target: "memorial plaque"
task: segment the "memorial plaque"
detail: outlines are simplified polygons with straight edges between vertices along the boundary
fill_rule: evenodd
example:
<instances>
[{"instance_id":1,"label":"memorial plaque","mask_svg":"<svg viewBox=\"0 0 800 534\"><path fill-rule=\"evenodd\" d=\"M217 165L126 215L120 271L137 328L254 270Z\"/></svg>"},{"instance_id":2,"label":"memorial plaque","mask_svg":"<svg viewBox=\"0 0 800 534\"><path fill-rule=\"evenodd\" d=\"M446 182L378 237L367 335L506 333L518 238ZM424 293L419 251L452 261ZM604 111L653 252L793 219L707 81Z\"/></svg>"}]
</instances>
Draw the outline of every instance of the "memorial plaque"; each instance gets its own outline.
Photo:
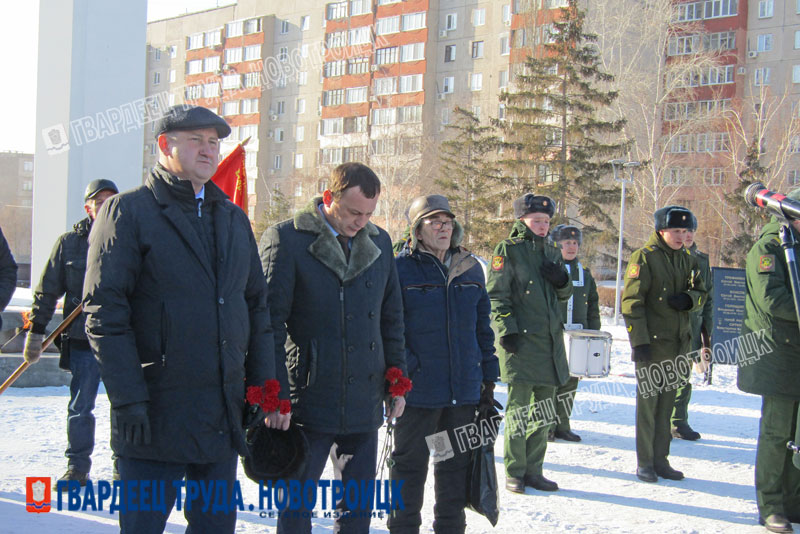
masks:
<instances>
[{"instance_id":1,"label":"memorial plaque","mask_svg":"<svg viewBox=\"0 0 800 534\"><path fill-rule=\"evenodd\" d=\"M711 337L714 358L714 362L720 364L737 364L738 339L740 335L744 314L746 290L746 277L744 269L734 268L713 267L712 274L714 287L713 294L713 331Z\"/></svg>"}]
</instances>

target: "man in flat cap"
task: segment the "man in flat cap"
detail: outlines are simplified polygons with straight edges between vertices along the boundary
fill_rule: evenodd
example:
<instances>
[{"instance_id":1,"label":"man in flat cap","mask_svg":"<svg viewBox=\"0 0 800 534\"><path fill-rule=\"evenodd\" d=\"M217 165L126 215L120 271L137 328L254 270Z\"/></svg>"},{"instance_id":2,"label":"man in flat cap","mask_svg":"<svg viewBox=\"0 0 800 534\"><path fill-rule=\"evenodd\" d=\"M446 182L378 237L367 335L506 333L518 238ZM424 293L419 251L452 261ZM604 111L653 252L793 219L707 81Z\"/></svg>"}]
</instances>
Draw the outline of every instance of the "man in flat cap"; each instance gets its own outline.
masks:
<instances>
[{"instance_id":1,"label":"man in flat cap","mask_svg":"<svg viewBox=\"0 0 800 534\"><path fill-rule=\"evenodd\" d=\"M553 400L556 388L567 381L569 373L563 339L563 325L559 303L569 299L573 291L558 246L547 239L550 221L555 211L554 201L548 197L529 193L513 201L515 220L509 237L496 246L488 273L487 288L491 302L492 322L500 365L501 379L508 384L504 460L507 478L506 489L516 493L524 493L525 485L541 491L557 491L558 485L543 476L542 467L547 445L548 428L555 420Z\"/></svg>"},{"instance_id":2,"label":"man in flat cap","mask_svg":"<svg viewBox=\"0 0 800 534\"><path fill-rule=\"evenodd\" d=\"M89 233L100 208L108 198L119 192L113 181L106 179L98 179L89 183L85 191L85 209L87 217L76 223L71 231L60 236L56 242L34 294L30 318L32 325L27 335L24 351L25 361L35 364L40 358L47 327L55 312L57 301L64 295L63 316L67 316L81 303L88 247ZM82 486L86 484L91 466L91 455L94 447L95 419L93 413L100 380L100 370L97 362L93 356L85 332L85 314L81 313L60 337L60 368L71 371L70 394L67 423L67 448L65 454L68 459L68 470L59 480L66 481L76 481Z\"/></svg>"},{"instance_id":3,"label":"man in flat cap","mask_svg":"<svg viewBox=\"0 0 800 534\"><path fill-rule=\"evenodd\" d=\"M204 107L171 107L155 128L160 157L143 186L109 199L101 210L91 233L84 293L87 335L98 361L111 405L112 448L118 457L120 478L135 489L125 496L128 509L119 515L122 533L162 533L176 499L176 489L182 479L206 487L214 483L214 502L230 503L236 475L237 453L246 454L243 427L246 386L261 386L275 377L272 331L267 304L267 289L248 217L210 180L218 165L220 140L231 132L224 120ZM233 533L237 510L220 510L201 499L183 508L191 532ZM149 481L151 488L163 481L165 492L158 501L167 505L159 510L148 499L154 491L135 487L141 481ZM265 418L270 427L288 429L289 415L272 412Z\"/></svg>"},{"instance_id":4,"label":"man in flat cap","mask_svg":"<svg viewBox=\"0 0 800 534\"><path fill-rule=\"evenodd\" d=\"M674 480L684 479L683 473L672 468L668 460L671 437L670 419L675 401L676 391L682 381L678 360L687 358L691 349L691 312L701 309L706 299L706 291L696 258L684 246L685 234L692 226L692 214L688 209L678 206L667 206L654 212L655 230L645 245L632 254L625 275L625 283L622 299L622 310L630 341L637 379L636 420L637 477L644 482L657 482L658 477Z\"/></svg>"}]
</instances>

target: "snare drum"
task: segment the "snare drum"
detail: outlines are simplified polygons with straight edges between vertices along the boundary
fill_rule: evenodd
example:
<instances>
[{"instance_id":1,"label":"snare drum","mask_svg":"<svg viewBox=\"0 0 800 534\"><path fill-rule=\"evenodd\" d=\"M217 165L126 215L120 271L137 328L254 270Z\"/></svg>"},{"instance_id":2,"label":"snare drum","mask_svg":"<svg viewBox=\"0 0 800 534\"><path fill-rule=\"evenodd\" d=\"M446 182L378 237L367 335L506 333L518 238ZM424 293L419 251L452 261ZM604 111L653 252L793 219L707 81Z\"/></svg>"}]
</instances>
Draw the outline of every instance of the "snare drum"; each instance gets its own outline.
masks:
<instances>
[{"instance_id":1,"label":"snare drum","mask_svg":"<svg viewBox=\"0 0 800 534\"><path fill-rule=\"evenodd\" d=\"M595 378L608 376L610 369L610 360L612 340L612 334L603 331L584 329L570 330L564 332L564 341L568 359L570 375L576 377L590 377Z\"/></svg>"}]
</instances>

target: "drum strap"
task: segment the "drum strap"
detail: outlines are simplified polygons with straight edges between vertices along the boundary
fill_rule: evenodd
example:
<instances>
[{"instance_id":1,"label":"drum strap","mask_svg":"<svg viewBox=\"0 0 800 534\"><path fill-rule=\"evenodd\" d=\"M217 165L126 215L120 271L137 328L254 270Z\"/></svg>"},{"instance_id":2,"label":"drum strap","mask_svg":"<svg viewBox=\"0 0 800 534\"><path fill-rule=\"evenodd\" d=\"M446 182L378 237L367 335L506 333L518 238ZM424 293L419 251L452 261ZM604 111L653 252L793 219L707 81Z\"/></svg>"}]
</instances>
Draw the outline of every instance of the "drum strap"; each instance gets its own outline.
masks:
<instances>
[{"instance_id":1,"label":"drum strap","mask_svg":"<svg viewBox=\"0 0 800 534\"><path fill-rule=\"evenodd\" d=\"M573 318L574 295L569 298L567 305L567 319L565 327L571 330L570 325L573 325L572 316ZM573 287L584 287L584 269L579 261L577 265L578 275L578 279L573 281ZM567 271L571 275L570 264L565 264ZM582 328L582 324L580 327Z\"/></svg>"}]
</instances>

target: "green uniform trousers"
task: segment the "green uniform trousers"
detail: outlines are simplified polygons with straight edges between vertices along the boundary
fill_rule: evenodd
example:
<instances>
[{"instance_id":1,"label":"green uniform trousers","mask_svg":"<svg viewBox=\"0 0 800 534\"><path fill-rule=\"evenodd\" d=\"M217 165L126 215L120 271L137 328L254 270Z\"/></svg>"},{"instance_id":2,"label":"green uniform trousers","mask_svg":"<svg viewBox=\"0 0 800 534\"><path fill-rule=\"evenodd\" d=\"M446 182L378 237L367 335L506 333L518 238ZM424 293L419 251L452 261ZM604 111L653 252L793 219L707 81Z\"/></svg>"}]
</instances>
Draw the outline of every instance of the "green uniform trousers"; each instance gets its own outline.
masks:
<instances>
[{"instance_id":1,"label":"green uniform trousers","mask_svg":"<svg viewBox=\"0 0 800 534\"><path fill-rule=\"evenodd\" d=\"M636 446L638 467L665 467L669 465L668 460L671 438L670 418L674 406L677 387L680 381L676 379L676 367L671 359L659 362L635 362L637 385L636 410Z\"/></svg>"},{"instance_id":2,"label":"green uniform trousers","mask_svg":"<svg viewBox=\"0 0 800 534\"><path fill-rule=\"evenodd\" d=\"M557 388L554 401L556 409L557 421L555 430L560 432L571 431L570 419L574 404L574 400L580 379L577 377L570 377L565 384Z\"/></svg>"},{"instance_id":3,"label":"green uniform trousers","mask_svg":"<svg viewBox=\"0 0 800 534\"><path fill-rule=\"evenodd\" d=\"M756 458L755 479L758 509L761 517L765 518L773 514L789 515L795 517L800 516L800 471L792 464L792 452L786 448L787 442L795 439L796 423L799 401L773 396L762 396L762 410Z\"/></svg>"},{"instance_id":4,"label":"green uniform trousers","mask_svg":"<svg viewBox=\"0 0 800 534\"><path fill-rule=\"evenodd\" d=\"M685 385L684 385L677 390L671 418L671 425L679 428L689 426L688 419L688 406L691 398L692 390L692 385L690 381L690 377L687 377Z\"/></svg>"},{"instance_id":5,"label":"green uniform trousers","mask_svg":"<svg viewBox=\"0 0 800 534\"><path fill-rule=\"evenodd\" d=\"M527 475L541 475L543 462L547 446L547 436L550 425L555 423L555 413L554 398L556 387L515 382L508 384L508 394L505 418L504 445L504 462L507 476L521 478Z\"/></svg>"}]
</instances>

